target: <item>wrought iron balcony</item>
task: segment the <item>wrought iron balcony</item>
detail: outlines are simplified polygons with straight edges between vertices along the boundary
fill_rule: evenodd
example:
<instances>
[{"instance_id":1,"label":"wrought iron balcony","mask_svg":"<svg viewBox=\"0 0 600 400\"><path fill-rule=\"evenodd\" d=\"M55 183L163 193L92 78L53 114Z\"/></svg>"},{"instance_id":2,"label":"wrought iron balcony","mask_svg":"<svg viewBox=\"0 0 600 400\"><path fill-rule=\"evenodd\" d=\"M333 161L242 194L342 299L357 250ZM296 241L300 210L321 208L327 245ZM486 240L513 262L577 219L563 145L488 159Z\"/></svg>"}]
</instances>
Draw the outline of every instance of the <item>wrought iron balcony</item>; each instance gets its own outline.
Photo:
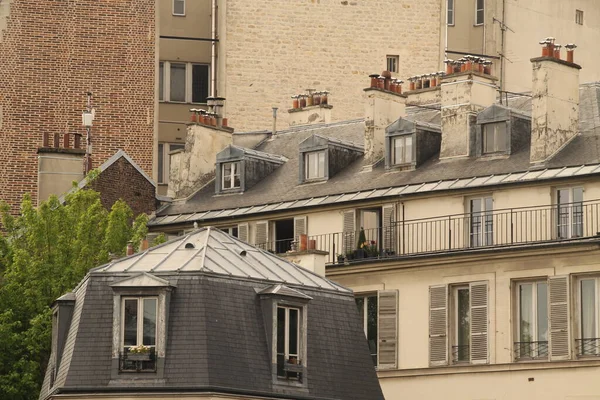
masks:
<instances>
[{"instance_id":1,"label":"wrought iron balcony","mask_svg":"<svg viewBox=\"0 0 600 400\"><path fill-rule=\"evenodd\" d=\"M515 360L527 360L546 359L548 356L548 341L539 341L535 342L514 342L514 352Z\"/></svg>"},{"instance_id":2,"label":"wrought iron balcony","mask_svg":"<svg viewBox=\"0 0 600 400\"><path fill-rule=\"evenodd\" d=\"M127 347L119 355L119 369L123 372L156 372L156 357L155 348L151 348L150 352L144 353L137 353L129 352Z\"/></svg>"},{"instance_id":3,"label":"wrought iron balcony","mask_svg":"<svg viewBox=\"0 0 600 400\"><path fill-rule=\"evenodd\" d=\"M600 338L586 338L582 339L575 339L576 344L576 348L578 356L586 357L587 356L600 356Z\"/></svg>"},{"instance_id":4,"label":"wrought iron balcony","mask_svg":"<svg viewBox=\"0 0 600 400\"><path fill-rule=\"evenodd\" d=\"M354 263L374 259L461 251L482 248L495 248L565 241L594 237L600 237L600 200L566 204L505 209L474 213L449 215L431 218L407 220L393 223L389 226L370 229L364 229L364 242L360 230L349 232L340 232L309 236L308 243L311 248L329 252L327 264ZM289 241L291 250L295 243Z\"/></svg>"}]
</instances>

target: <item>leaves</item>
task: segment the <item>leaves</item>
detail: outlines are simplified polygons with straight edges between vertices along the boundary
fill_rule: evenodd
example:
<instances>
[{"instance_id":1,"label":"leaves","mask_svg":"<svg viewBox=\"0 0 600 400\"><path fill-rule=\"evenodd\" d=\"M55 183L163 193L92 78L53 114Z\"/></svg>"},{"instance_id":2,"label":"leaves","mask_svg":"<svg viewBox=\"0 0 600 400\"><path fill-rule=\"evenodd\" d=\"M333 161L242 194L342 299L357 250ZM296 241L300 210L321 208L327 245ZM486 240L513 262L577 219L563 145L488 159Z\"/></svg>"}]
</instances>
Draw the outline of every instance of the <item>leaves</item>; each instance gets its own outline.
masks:
<instances>
[{"instance_id":1,"label":"leaves","mask_svg":"<svg viewBox=\"0 0 600 400\"><path fill-rule=\"evenodd\" d=\"M30 196L25 196L21 205L21 214L16 217L9 214L9 208L4 204L0 204L0 213L4 234L0 236L0 398L8 400L34 399L38 397L41 384L50 355L51 337L51 305L55 299L72 290L91 268L108 262L110 254L124 255L127 243L131 239L137 248L147 233L147 215L141 215L134 219L132 211L124 201L115 202L110 212L103 208L99 193L92 190L76 190L66 196L66 204L61 204L55 195L35 208Z\"/></svg>"}]
</instances>

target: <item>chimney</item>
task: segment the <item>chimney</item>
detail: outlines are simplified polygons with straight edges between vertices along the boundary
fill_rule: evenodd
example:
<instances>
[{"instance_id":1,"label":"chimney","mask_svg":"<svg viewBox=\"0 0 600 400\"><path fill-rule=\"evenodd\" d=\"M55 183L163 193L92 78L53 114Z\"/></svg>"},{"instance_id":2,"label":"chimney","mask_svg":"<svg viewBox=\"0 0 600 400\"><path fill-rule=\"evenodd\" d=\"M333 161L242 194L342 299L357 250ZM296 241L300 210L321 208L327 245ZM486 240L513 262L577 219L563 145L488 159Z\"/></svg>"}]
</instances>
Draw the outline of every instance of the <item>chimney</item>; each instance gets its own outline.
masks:
<instances>
[{"instance_id":1,"label":"chimney","mask_svg":"<svg viewBox=\"0 0 600 400\"><path fill-rule=\"evenodd\" d=\"M539 42L545 45L542 56L531 59L533 71L532 78L532 109L530 162L535 165L542 165L559 151L573 138L579 133L579 71L582 67L572 62L560 59L555 51L558 45L544 42ZM576 45L570 44L565 47L569 53L566 58L573 61L573 51ZM546 48L554 45L552 51Z\"/></svg>"},{"instance_id":2,"label":"chimney","mask_svg":"<svg viewBox=\"0 0 600 400\"><path fill-rule=\"evenodd\" d=\"M371 79L371 87L364 89L366 98L365 107L365 126L364 145L365 151L364 156L368 163L365 170L371 170L376 163L384 158L385 142L385 131L386 127L400 118L406 116L405 107L406 99L406 95L402 93L402 89L400 85L396 85L394 92L390 89L391 83L391 73L388 71L384 71L379 79L373 79L374 75L368 75Z\"/></svg>"},{"instance_id":3,"label":"chimney","mask_svg":"<svg viewBox=\"0 0 600 400\"><path fill-rule=\"evenodd\" d=\"M127 244L126 251L126 255L129 256L133 255L134 253L133 243L130 240Z\"/></svg>"},{"instance_id":4,"label":"chimney","mask_svg":"<svg viewBox=\"0 0 600 400\"><path fill-rule=\"evenodd\" d=\"M463 60L449 62L453 67L448 69L454 72L443 76L441 80L441 120L442 138L440 154L440 159L448 159L460 157L466 157L470 156L471 142L474 137L474 132L477 113L495 103L497 91L496 78L486 73L479 72L479 63L473 63L473 57L469 57Z\"/></svg>"},{"instance_id":5,"label":"chimney","mask_svg":"<svg viewBox=\"0 0 600 400\"><path fill-rule=\"evenodd\" d=\"M322 123L330 123L332 118L332 107L329 103L329 91L317 91L313 89L306 89L307 93L292 96L292 108L288 109L290 127Z\"/></svg>"}]
</instances>

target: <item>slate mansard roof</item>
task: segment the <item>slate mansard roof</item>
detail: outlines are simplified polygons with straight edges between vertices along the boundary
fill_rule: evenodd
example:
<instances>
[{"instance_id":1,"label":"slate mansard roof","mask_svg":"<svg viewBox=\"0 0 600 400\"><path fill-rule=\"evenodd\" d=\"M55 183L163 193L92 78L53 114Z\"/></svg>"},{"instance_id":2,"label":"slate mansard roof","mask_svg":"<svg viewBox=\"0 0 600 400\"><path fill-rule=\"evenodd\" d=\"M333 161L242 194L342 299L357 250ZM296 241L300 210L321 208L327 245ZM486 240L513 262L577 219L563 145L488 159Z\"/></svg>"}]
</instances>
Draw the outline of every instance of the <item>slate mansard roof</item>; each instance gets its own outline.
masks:
<instances>
[{"instance_id":1,"label":"slate mansard roof","mask_svg":"<svg viewBox=\"0 0 600 400\"><path fill-rule=\"evenodd\" d=\"M540 170L531 168L529 145L518 148L509 157L487 158L472 157L452 160L440 160L438 156L433 157L413 171L386 171L383 161L369 172L362 171L367 161L361 158L323 183L300 184L298 180L299 156L299 144L314 134L362 146L364 139L364 123L362 119L328 124L296 127L278 133L259 145L256 150L286 157L288 161L271 174L241 195L215 196L213 185L209 184L185 201L176 201L159 212L154 220L150 221L150 226L189 224L195 221L206 221L243 215L368 199L421 193L433 190L448 190L479 186L491 186L535 180L587 175L600 173L600 83L580 85L580 133L572 140ZM407 107L407 119L419 123L420 128L438 130L440 125L440 112L434 109L440 104L421 107ZM508 108L520 117L528 117L531 112L531 99L526 96L514 96L508 100Z\"/></svg>"},{"instance_id":2,"label":"slate mansard roof","mask_svg":"<svg viewBox=\"0 0 600 400\"><path fill-rule=\"evenodd\" d=\"M53 394L126 393L130 395L160 393L166 397L170 393L229 393L238 397L251 396L280 399L333 400L383 400L352 292L347 289L275 256L257 249L214 228L204 228L160 246L92 270L74 292L74 310L59 368L52 386L49 367L40 396L42 400ZM114 286L128 277L149 276L159 282L167 282L173 287L170 299L163 375L161 379L152 378L115 380L111 355L113 347L113 320ZM295 294L307 301L307 389L298 393L288 388L283 393L273 382L265 318L259 297L264 295L287 296ZM53 363L57 356L53 348L49 366Z\"/></svg>"}]
</instances>

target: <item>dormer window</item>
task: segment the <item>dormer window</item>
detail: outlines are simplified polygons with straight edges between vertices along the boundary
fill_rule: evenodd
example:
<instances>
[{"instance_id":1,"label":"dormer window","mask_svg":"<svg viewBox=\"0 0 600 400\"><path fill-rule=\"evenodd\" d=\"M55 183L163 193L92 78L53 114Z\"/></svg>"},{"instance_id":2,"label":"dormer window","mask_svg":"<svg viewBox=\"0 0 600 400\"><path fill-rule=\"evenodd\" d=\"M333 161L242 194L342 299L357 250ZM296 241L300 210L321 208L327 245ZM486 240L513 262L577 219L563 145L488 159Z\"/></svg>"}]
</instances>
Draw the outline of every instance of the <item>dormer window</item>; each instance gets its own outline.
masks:
<instances>
[{"instance_id":1,"label":"dormer window","mask_svg":"<svg viewBox=\"0 0 600 400\"><path fill-rule=\"evenodd\" d=\"M483 124L483 144L482 153L485 154L502 153L506 152L508 139L507 136L507 130L506 121Z\"/></svg>"},{"instance_id":2,"label":"dormer window","mask_svg":"<svg viewBox=\"0 0 600 400\"><path fill-rule=\"evenodd\" d=\"M305 180L322 179L325 177L325 151L316 151L312 152L305 153L304 157L305 171Z\"/></svg>"},{"instance_id":3,"label":"dormer window","mask_svg":"<svg viewBox=\"0 0 600 400\"><path fill-rule=\"evenodd\" d=\"M404 136L396 137L392 139L392 150L391 154L392 158L392 164L395 165L409 164L413 162L413 135L406 135Z\"/></svg>"},{"instance_id":4,"label":"dormer window","mask_svg":"<svg viewBox=\"0 0 600 400\"><path fill-rule=\"evenodd\" d=\"M157 321L158 297L123 297L122 300L122 359L121 371L155 371L156 367Z\"/></svg>"},{"instance_id":5,"label":"dormer window","mask_svg":"<svg viewBox=\"0 0 600 400\"><path fill-rule=\"evenodd\" d=\"M222 188L223 190L239 188L241 187L240 176L240 162L229 162L222 164Z\"/></svg>"},{"instance_id":6,"label":"dormer window","mask_svg":"<svg viewBox=\"0 0 600 400\"><path fill-rule=\"evenodd\" d=\"M299 379L299 373L288 366L302 366L302 361L300 358L300 317L301 309L296 307L278 306L277 309L277 367L277 376L290 379Z\"/></svg>"}]
</instances>

